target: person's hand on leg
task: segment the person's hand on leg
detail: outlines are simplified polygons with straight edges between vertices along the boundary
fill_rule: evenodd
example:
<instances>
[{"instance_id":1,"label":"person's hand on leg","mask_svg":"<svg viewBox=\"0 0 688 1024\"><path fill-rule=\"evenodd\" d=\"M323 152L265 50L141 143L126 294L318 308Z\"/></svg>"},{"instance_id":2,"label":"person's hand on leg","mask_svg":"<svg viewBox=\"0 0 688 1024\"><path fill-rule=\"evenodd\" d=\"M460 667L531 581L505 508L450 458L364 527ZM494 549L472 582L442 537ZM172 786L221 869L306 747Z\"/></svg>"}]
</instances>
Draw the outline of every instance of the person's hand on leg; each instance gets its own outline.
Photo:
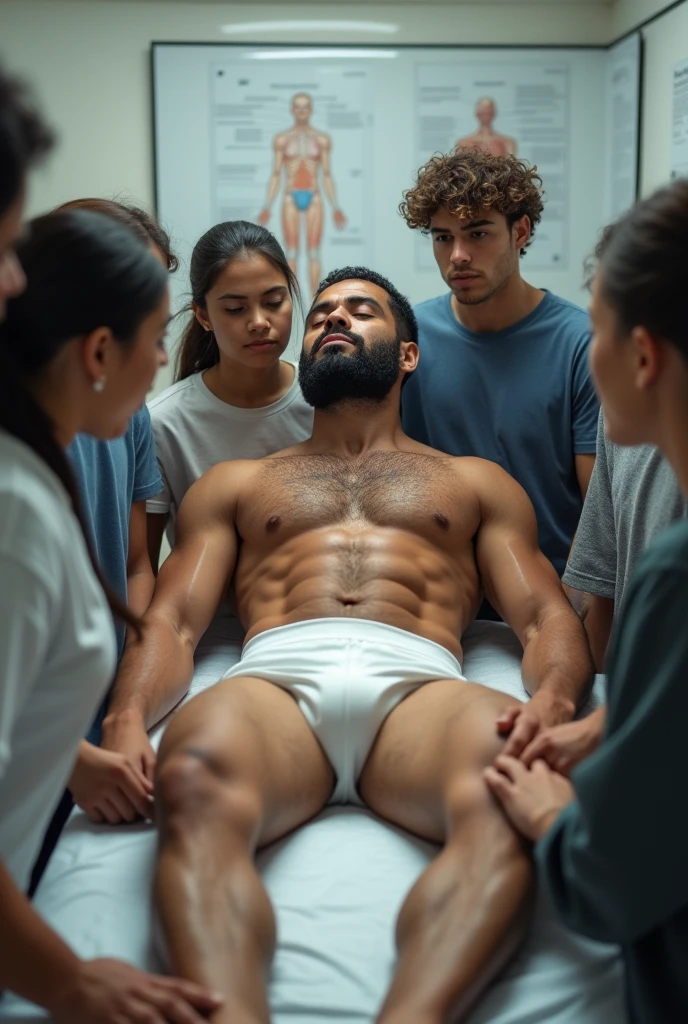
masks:
<instances>
[{"instance_id":1,"label":"person's hand on leg","mask_svg":"<svg viewBox=\"0 0 688 1024\"><path fill-rule=\"evenodd\" d=\"M527 767L537 760L543 760L554 770L568 777L573 767L591 755L600 744L604 730L605 714L603 708L579 720L541 730L521 754L521 759Z\"/></svg>"},{"instance_id":2,"label":"person's hand on leg","mask_svg":"<svg viewBox=\"0 0 688 1024\"><path fill-rule=\"evenodd\" d=\"M508 738L502 753L511 757L520 757L540 733L549 727L557 726L569 721L575 712L569 702L563 701L550 691L537 691L529 702L508 708L497 720L497 730L499 734Z\"/></svg>"},{"instance_id":3,"label":"person's hand on leg","mask_svg":"<svg viewBox=\"0 0 688 1024\"><path fill-rule=\"evenodd\" d=\"M529 769L519 759L502 754L497 757L494 766L485 769L483 776L490 789L501 804L507 816L516 829L529 839L535 842L544 836L563 809L575 799L575 792L570 782L558 773L554 772L541 760L536 760Z\"/></svg>"},{"instance_id":4,"label":"person's hand on leg","mask_svg":"<svg viewBox=\"0 0 688 1024\"><path fill-rule=\"evenodd\" d=\"M76 804L83 810L94 823L109 823L132 822L139 818L151 818L153 805L152 799L153 785L140 768L125 754L96 747L86 741L82 741L77 760L68 783L68 787Z\"/></svg>"},{"instance_id":5,"label":"person's hand on leg","mask_svg":"<svg viewBox=\"0 0 688 1024\"><path fill-rule=\"evenodd\" d=\"M48 1008L57 1024L151 1024L200 1024L223 1003L222 996L190 981L148 974L124 962L110 959L80 961L76 973L68 979Z\"/></svg>"}]
</instances>

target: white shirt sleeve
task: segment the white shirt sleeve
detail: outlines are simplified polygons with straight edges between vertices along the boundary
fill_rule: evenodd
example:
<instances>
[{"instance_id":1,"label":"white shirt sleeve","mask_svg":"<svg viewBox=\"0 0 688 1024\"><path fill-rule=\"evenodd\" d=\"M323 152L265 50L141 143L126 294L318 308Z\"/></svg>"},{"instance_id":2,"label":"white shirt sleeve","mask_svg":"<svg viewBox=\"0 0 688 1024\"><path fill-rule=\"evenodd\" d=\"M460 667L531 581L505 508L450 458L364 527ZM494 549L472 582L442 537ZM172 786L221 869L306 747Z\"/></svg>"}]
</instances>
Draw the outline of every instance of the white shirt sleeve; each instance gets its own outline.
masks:
<instances>
[{"instance_id":1,"label":"white shirt sleeve","mask_svg":"<svg viewBox=\"0 0 688 1024\"><path fill-rule=\"evenodd\" d=\"M36 571L8 553L0 553L0 778L4 775L11 756L13 728L45 662L51 635L51 622L54 597L48 584Z\"/></svg>"}]
</instances>

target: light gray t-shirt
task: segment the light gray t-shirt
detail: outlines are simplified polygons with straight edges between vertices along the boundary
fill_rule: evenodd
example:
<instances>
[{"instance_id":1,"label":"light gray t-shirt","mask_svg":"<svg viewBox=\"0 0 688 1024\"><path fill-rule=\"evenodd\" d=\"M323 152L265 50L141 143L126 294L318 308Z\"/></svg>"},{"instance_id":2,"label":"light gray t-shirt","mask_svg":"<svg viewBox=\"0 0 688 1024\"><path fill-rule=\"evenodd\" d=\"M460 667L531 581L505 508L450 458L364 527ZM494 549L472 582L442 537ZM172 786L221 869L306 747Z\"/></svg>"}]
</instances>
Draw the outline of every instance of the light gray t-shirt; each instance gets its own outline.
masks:
<instances>
[{"instance_id":1,"label":"light gray t-shirt","mask_svg":"<svg viewBox=\"0 0 688 1024\"><path fill-rule=\"evenodd\" d=\"M620 447L605 436L602 414L600 412L597 440L597 456L579 523L576 539L562 581L574 589L614 600L616 620L629 576L638 560L652 539L675 520L688 516L688 502L682 494L673 470L658 450L654 446Z\"/></svg>"}]
</instances>

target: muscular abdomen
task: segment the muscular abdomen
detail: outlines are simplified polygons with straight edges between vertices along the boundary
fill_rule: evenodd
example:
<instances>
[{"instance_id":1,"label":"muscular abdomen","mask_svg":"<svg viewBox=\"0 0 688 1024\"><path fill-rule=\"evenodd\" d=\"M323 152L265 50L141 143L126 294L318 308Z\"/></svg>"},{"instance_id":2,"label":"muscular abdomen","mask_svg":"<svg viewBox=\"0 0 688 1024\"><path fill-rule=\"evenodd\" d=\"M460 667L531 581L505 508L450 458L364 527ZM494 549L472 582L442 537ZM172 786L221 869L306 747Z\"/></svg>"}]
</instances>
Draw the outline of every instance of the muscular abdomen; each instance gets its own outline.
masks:
<instances>
[{"instance_id":1,"label":"muscular abdomen","mask_svg":"<svg viewBox=\"0 0 688 1024\"><path fill-rule=\"evenodd\" d=\"M367 521L349 521L312 530L292 537L263 555L251 546L242 550L235 578L239 615L248 629L248 638L270 628L312 618L348 616L371 619L402 628L440 643L460 658L459 636L474 614L481 595L471 546L455 559L427 539L402 529L376 526Z\"/></svg>"}]
</instances>

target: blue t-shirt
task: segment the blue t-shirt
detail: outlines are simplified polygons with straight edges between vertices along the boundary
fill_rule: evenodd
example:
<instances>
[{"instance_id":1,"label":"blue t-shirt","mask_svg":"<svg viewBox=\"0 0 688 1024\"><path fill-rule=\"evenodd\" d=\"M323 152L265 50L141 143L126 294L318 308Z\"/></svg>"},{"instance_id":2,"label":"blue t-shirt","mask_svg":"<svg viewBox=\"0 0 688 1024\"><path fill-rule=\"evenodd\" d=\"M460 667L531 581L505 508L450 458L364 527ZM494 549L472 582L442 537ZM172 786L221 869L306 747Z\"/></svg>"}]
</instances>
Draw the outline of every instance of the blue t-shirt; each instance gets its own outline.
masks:
<instances>
[{"instance_id":1,"label":"blue t-shirt","mask_svg":"<svg viewBox=\"0 0 688 1024\"><path fill-rule=\"evenodd\" d=\"M599 406L588 368L589 320L585 311L547 291L537 307L527 316L506 330L479 334L462 327L452 310L450 293L415 306L419 327L420 363L402 390L402 421L405 432L414 439L454 456L478 456L498 463L524 487L536 510L540 546L561 577L583 505L573 456L595 452Z\"/></svg>"},{"instance_id":2,"label":"blue t-shirt","mask_svg":"<svg viewBox=\"0 0 688 1024\"><path fill-rule=\"evenodd\" d=\"M127 562L129 550L129 525L132 504L156 496L162 489L162 482L158 468L148 408L144 405L131 419L127 431L122 437L109 441L99 441L87 434L79 434L68 448L67 453L77 478L85 516L98 560L108 583L123 600L127 600ZM115 620L119 657L123 649L126 630L124 624Z\"/></svg>"}]
</instances>

